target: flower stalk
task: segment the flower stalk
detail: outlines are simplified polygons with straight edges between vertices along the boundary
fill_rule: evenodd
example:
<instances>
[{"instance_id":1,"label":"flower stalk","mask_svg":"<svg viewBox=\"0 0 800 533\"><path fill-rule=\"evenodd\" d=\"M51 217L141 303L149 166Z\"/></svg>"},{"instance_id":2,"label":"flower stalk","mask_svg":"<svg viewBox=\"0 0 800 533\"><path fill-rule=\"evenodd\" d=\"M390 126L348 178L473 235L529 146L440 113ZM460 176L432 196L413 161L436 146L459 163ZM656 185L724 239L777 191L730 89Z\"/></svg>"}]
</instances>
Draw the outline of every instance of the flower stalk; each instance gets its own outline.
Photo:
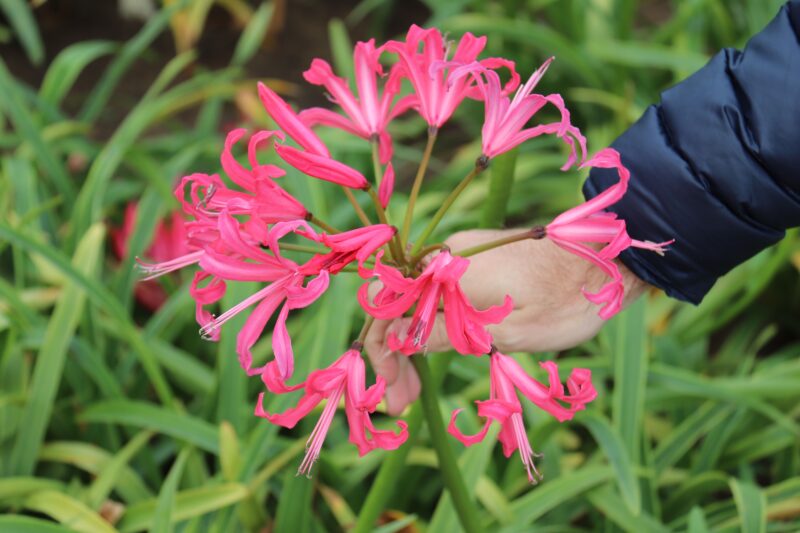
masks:
<instances>
[{"instance_id":1,"label":"flower stalk","mask_svg":"<svg viewBox=\"0 0 800 533\"><path fill-rule=\"evenodd\" d=\"M462 527L468 533L477 533L481 531L480 522L475 505L468 492L452 450L439 408L437 390L431 371L423 355L411 355L411 360L419 376L421 384L421 405L429 431L431 440L437 455L440 470Z\"/></svg>"},{"instance_id":2,"label":"flower stalk","mask_svg":"<svg viewBox=\"0 0 800 533\"><path fill-rule=\"evenodd\" d=\"M437 136L438 130L431 126L428 130L428 136L426 146L412 186L402 226L399 237L401 245L404 247L408 240L414 209L431 156L432 152Z\"/></svg>"},{"instance_id":3,"label":"flower stalk","mask_svg":"<svg viewBox=\"0 0 800 533\"><path fill-rule=\"evenodd\" d=\"M527 231L491 241L462 250L454 252L452 254L462 257L468 257L496 248L513 243L529 239L537 240L543 238L546 234L544 226L537 226Z\"/></svg>"},{"instance_id":4,"label":"flower stalk","mask_svg":"<svg viewBox=\"0 0 800 533\"><path fill-rule=\"evenodd\" d=\"M441 220L455 201L467 186L472 182L474 178L488 167L488 160L483 156L477 159L474 167L451 192L429 222L414 245L411 251L412 256L417 254L423 247L427 238L433 233Z\"/></svg>"}]
</instances>

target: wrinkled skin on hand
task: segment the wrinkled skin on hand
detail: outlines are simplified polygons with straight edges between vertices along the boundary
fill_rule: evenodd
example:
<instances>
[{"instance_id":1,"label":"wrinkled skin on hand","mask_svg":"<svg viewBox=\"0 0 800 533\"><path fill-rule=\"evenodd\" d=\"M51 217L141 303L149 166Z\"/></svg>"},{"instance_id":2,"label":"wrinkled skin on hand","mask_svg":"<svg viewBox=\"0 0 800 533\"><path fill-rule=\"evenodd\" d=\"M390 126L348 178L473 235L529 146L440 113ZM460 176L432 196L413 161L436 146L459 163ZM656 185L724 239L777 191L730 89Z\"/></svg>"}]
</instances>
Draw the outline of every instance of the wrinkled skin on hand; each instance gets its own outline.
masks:
<instances>
[{"instance_id":1,"label":"wrinkled skin on hand","mask_svg":"<svg viewBox=\"0 0 800 533\"><path fill-rule=\"evenodd\" d=\"M470 256L470 265L461 282L461 286L473 305L479 309L501 304L506 294L514 299L514 309L502 323L488 328L498 349L503 353L555 351L571 348L595 336L605 321L597 316L597 307L583 297L580 289L597 290L605 281L603 273L591 264L565 251L546 239L521 241ZM389 349L385 341L392 331L400 335L408 328L410 317L391 321L377 320L366 338L365 347L374 368L387 382L386 397L388 414L397 415L416 399L420 390L419 380L408 357ZM518 230L473 230L456 233L445 242L454 252L517 233ZM451 349L440 312L427 345L428 353L445 351ZM624 278L627 305L643 293L647 285L630 272L622 263L618 263Z\"/></svg>"}]
</instances>

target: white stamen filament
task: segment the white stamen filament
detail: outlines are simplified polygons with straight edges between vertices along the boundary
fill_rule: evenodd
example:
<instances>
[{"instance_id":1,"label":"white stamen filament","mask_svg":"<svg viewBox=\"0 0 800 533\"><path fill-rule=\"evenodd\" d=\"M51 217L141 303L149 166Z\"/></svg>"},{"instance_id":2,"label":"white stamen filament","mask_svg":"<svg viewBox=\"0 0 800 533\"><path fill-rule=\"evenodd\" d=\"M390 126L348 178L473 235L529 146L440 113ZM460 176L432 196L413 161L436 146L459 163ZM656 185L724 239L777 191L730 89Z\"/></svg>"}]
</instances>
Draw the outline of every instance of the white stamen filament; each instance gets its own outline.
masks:
<instances>
[{"instance_id":1,"label":"white stamen filament","mask_svg":"<svg viewBox=\"0 0 800 533\"><path fill-rule=\"evenodd\" d=\"M144 281L154 279L166 274L180 269L198 262L202 258L203 250L190 253L171 260L159 263L145 263L137 260L136 268L146 275L142 278Z\"/></svg>"},{"instance_id":2,"label":"white stamen filament","mask_svg":"<svg viewBox=\"0 0 800 533\"><path fill-rule=\"evenodd\" d=\"M543 456L534 452L527 437L521 413L515 413L510 416L512 427L520 457L526 469L530 484L536 484L544 478L538 471L534 463L534 458Z\"/></svg>"},{"instance_id":3,"label":"white stamen filament","mask_svg":"<svg viewBox=\"0 0 800 533\"><path fill-rule=\"evenodd\" d=\"M329 428L333 419L340 400L344 392L346 384L346 380L342 378L341 382L334 393L329 397L321 415L306 443L306 454L298 469L297 475L304 475L310 478L311 470L318 458Z\"/></svg>"},{"instance_id":4,"label":"white stamen filament","mask_svg":"<svg viewBox=\"0 0 800 533\"><path fill-rule=\"evenodd\" d=\"M251 295L209 322L198 331L203 339L209 340L214 332L220 329L227 321L240 312L269 295L271 291L274 291L279 284L273 283Z\"/></svg>"}]
</instances>

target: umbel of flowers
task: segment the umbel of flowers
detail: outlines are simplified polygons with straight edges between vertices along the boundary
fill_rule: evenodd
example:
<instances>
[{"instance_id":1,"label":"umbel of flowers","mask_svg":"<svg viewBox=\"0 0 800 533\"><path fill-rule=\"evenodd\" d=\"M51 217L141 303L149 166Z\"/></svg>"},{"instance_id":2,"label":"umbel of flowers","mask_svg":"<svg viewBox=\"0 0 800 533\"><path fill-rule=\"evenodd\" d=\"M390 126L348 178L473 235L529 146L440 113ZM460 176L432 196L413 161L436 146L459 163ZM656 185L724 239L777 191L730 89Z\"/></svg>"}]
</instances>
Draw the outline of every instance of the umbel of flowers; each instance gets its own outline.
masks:
<instances>
[{"instance_id":1,"label":"umbel of flowers","mask_svg":"<svg viewBox=\"0 0 800 533\"><path fill-rule=\"evenodd\" d=\"M616 168L620 181L595 198L556 217L552 222L520 233L517 239L546 239L596 265L607 275L607 281L596 293L584 292L586 298L599 306L599 315L607 319L622 308L623 280L613 259L631 245L663 253L663 245L632 240L623 221L604 210L624 196L630 176L616 151L607 148L587 158L585 138L574 124L560 95L534 93L553 58L549 59L521 85L514 62L500 58L479 58L487 39L467 33L456 43L446 43L439 30L412 26L404 41L391 41L378 47L373 40L356 44L354 52L355 84L337 75L327 62L315 58L304 75L307 82L324 87L340 110L312 108L297 112L269 87L258 84L259 97L278 130L251 133L239 129L229 132L220 159L226 177L198 173L184 177L175 191L185 219L174 248L178 253L157 264L139 263L149 279L193 264L196 268L190 291L196 303L196 317L203 337L214 341L230 318L247 309L252 311L237 336L236 351L244 373L261 378L269 395L303 391L297 405L282 413L267 413L259 395L254 414L289 429L325 400L325 405L310 438L298 473L309 475L338 409L343 405L351 441L362 455L376 449L395 449L407 439L407 425L400 419L393 430L378 429L371 419L386 390L383 377L368 385L362 344L373 320L412 316L407 330L388 339L389 347L409 356L424 351L438 312L442 311L449 339L458 354L489 358L491 386L489 399L478 402L477 413L486 423L477 435L464 435L456 426L457 411L452 414L449 432L467 446L483 440L492 421L500 425L499 438L507 457L517 451L532 483L539 478L523 421L521 397L564 422L596 397L589 369L574 369L563 387L555 362L540 363L548 376L547 386L530 377L514 359L497 351L487 325L501 323L514 306L509 296L502 305L477 310L459 285L469 263L468 255L514 241L507 238L463 253L426 242L455 199L497 156L535 137L551 134L565 143L568 154L562 171L574 166ZM292 341L286 326L290 312L312 305L342 272L359 274L365 281L356 296L365 313L364 327L349 349L327 368L316 370L296 381ZM453 190L419 235L410 235L414 209L438 132L465 98L482 101L485 115L475 166ZM416 112L429 124L427 146L412 185L404 220L390 221L385 211L394 191L393 145L388 126L399 114ZM361 223L359 227L339 231L317 217L280 185L285 166L344 190ZM316 126L338 128L372 143L374 167L368 175L333 158L328 147L313 130ZM260 282L260 289L217 316L209 311L225 294L227 281ZM272 345L274 357L262 366L254 366L251 350L273 317ZM282 166L259 162L259 147L269 143L283 162ZM248 163L244 166L231 155L235 145L246 140ZM555 122L537 122L538 111L550 106L558 118ZM370 213L359 205L357 194L372 197ZM284 254L289 250L307 254L305 261L295 261ZM384 55L396 56L388 71L381 61ZM303 245L282 242L289 235L308 242ZM381 288L371 297L368 285L379 280Z\"/></svg>"}]
</instances>

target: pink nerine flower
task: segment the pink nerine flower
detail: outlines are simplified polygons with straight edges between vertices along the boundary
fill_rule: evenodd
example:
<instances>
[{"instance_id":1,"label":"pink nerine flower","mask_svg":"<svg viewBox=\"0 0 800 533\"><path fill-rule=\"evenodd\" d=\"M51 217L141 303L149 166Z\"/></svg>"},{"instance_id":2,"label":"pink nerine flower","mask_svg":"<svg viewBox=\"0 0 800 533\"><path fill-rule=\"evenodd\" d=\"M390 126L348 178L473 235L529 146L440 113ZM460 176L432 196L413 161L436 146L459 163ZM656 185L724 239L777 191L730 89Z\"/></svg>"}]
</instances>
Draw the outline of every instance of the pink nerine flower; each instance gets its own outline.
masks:
<instances>
[{"instance_id":1,"label":"pink nerine flower","mask_svg":"<svg viewBox=\"0 0 800 533\"><path fill-rule=\"evenodd\" d=\"M308 127L320 124L336 127L368 140L375 138L379 141L380 162L385 164L392 158L392 140L386 129L389 122L397 116L408 110L412 101L411 97L404 97L393 105L393 100L401 88L395 80L398 71L394 67L388 76L390 81L385 84L382 95L378 94L377 77L383 75L383 69L379 61L383 47L376 48L374 39L366 42L357 42L354 51L355 79L358 92L358 98L353 94L346 79L336 76L328 62L318 58L313 60L309 69L304 72L304 78L310 83L326 88L332 100L342 108L346 117L325 108L315 107L302 111L298 116Z\"/></svg>"},{"instance_id":2,"label":"pink nerine flower","mask_svg":"<svg viewBox=\"0 0 800 533\"><path fill-rule=\"evenodd\" d=\"M602 305L598 315L606 320L621 310L624 294L623 277L613 260L622 251L630 246L650 250L663 255L666 246L673 242L652 243L631 239L626 230L625 221L617 218L616 214L602 211L623 198L627 188L631 173L622 165L618 151L606 147L580 167L616 168L621 180L590 200L561 214L546 226L546 234L549 239L560 247L593 263L611 278L597 293L591 293L583 290L585 297L593 303ZM606 245L598 250L584 243L602 243Z\"/></svg>"},{"instance_id":3,"label":"pink nerine flower","mask_svg":"<svg viewBox=\"0 0 800 533\"><path fill-rule=\"evenodd\" d=\"M404 340L393 334L388 338L388 346L407 355L424 350L433 328L440 302L443 304L445 323L449 341L460 354L481 354L490 351L492 338L486 329L486 325L500 323L511 311L514 303L507 295L503 304L480 311L473 307L458 284L469 264L467 259L451 255L448 250L443 250L435 257L418 278L406 278L397 270L381 263L381 252L377 256L374 271L361 270L364 277L376 276L384 286L375 297L374 305L369 303L368 284L362 285L358 294L359 302L366 312L378 319L393 319L401 316L416 303L416 307Z\"/></svg>"},{"instance_id":4,"label":"pink nerine flower","mask_svg":"<svg viewBox=\"0 0 800 533\"><path fill-rule=\"evenodd\" d=\"M270 363L261 377L270 392L279 394L303 388L305 393L297 405L280 414L268 414L262 406L264 393L260 393L255 414L283 427L292 428L301 419L310 413L322 400L327 399L324 409L306 444L306 454L298 470L298 474L308 475L317 459L339 403L344 397L344 406L350 430L350 442L356 445L361 456L377 448L392 450L397 448L407 440L407 423L397 420L399 432L380 430L373 425L370 416L383 396L385 389L385 380L378 375L375 385L365 388L365 367L360 351L360 346L356 345L326 369L313 371L304 383L294 386L285 385L274 364Z\"/></svg>"},{"instance_id":5,"label":"pink nerine flower","mask_svg":"<svg viewBox=\"0 0 800 533\"><path fill-rule=\"evenodd\" d=\"M392 226L381 224L376 224L332 235L321 234L321 242L331 250L329 253L316 255L301 267L301 272L307 275L314 275L321 270L327 270L331 275L335 275L348 265L356 261L359 266L363 266L364 262L377 250L386 244L395 234L397 230Z\"/></svg>"},{"instance_id":6,"label":"pink nerine flower","mask_svg":"<svg viewBox=\"0 0 800 533\"><path fill-rule=\"evenodd\" d=\"M273 91L263 84L259 83L258 87L260 97L266 110L284 132L305 150L300 150L284 145L277 144L275 148L277 153L289 164L307 175L342 185L350 188L363 189L368 187L368 183L365 177L358 171L332 158L327 148L318 136L305 124L299 118L285 101Z\"/></svg>"},{"instance_id":7,"label":"pink nerine flower","mask_svg":"<svg viewBox=\"0 0 800 533\"><path fill-rule=\"evenodd\" d=\"M199 253L188 243L184 224L184 220L179 211L173 211L166 217L158 221L154 230L152 239L144 254L148 258L160 263L168 263L175 262L182 265L187 256L193 257ZM133 234L137 219L138 203L132 202L126 206L122 226L111 230L110 234L115 254L121 259L128 255L128 242ZM167 296L161 286L150 278L143 280L135 286L134 291L135 297L142 305L151 310L156 310L163 304ZM141 262L137 259L140 264L147 264Z\"/></svg>"},{"instance_id":8,"label":"pink nerine flower","mask_svg":"<svg viewBox=\"0 0 800 533\"><path fill-rule=\"evenodd\" d=\"M478 415L486 419L484 426L480 432L475 435L465 435L456 427L456 419L461 409L456 410L452 413L448 431L465 445L469 446L482 441L485 437L492 421L498 422L502 428L498 437L503 446L503 451L506 457L510 457L515 450L519 450L520 457L527 471L529 482L534 483L541 477L534 464L534 457L538 456L533 452L525 430L522 414L522 407L516 392L517 389L530 401L553 416L561 422L571 419L576 412L585 408L585 404L595 399L596 392L591 382L591 371L587 369L574 368L567 381L569 396L565 393L559 377L556 364L551 361L539 363L549 374L549 388L530 377L514 359L493 349L490 355L490 376L491 384L489 400L475 402L478 406ZM568 404L569 408L565 407L562 403Z\"/></svg>"},{"instance_id":9,"label":"pink nerine flower","mask_svg":"<svg viewBox=\"0 0 800 533\"><path fill-rule=\"evenodd\" d=\"M298 264L281 256L278 247L278 240L289 232L303 230L304 234L319 238L305 221L276 223L269 231L266 242L270 252L264 250L246 239L238 221L224 211L219 217L219 233L231 253L218 253L210 246L199 262L205 276L213 276L207 297L204 293L192 293L199 302L210 303L218 300L224 290L224 280L252 281L270 282L267 286L248 297L218 317L199 316L202 321L201 334L207 338L214 338L225 323L241 311L257 304L237 336L237 351L241 366L250 376L263 372L264 368L252 368L252 355L250 350L260 336L267 323L277 309L281 307L273 332L272 344L276 363L284 380L292 375L294 366L293 350L286 326L286 321L291 310L306 307L315 301L327 290L329 279L327 270L319 271L316 277L303 286L306 279Z\"/></svg>"},{"instance_id":10,"label":"pink nerine flower","mask_svg":"<svg viewBox=\"0 0 800 533\"><path fill-rule=\"evenodd\" d=\"M543 95L532 93L554 58L549 58L538 70L534 72L525 85L519 88L512 99L502 94L499 77L495 72L475 63L460 68L451 76L456 77L471 74L477 81L485 103L485 117L482 129L482 154L490 159L513 148L530 139L545 134L555 134L570 147L570 154L562 170L571 167L579 157L583 157L586 150L586 140L577 128L570 123L570 115L564 104L562 97L558 94ZM549 102L560 111L561 120L557 122L542 124L526 128L528 121Z\"/></svg>"},{"instance_id":11,"label":"pink nerine flower","mask_svg":"<svg viewBox=\"0 0 800 533\"><path fill-rule=\"evenodd\" d=\"M451 59L447 57L449 46L438 29L425 29L413 24L407 33L405 42L391 41L385 45L387 50L398 55L401 74L409 80L414 88L412 104L431 127L439 128L450 118L455 110L465 97L481 98L481 93L476 91L473 80L466 76L456 78L450 77L446 69L474 63L486 44L486 37L476 37L467 31L461 38ZM511 78L503 90L506 93L514 90L520 82L512 61L498 58L489 58L478 62L482 67L488 69L507 67L511 73Z\"/></svg>"}]
</instances>

